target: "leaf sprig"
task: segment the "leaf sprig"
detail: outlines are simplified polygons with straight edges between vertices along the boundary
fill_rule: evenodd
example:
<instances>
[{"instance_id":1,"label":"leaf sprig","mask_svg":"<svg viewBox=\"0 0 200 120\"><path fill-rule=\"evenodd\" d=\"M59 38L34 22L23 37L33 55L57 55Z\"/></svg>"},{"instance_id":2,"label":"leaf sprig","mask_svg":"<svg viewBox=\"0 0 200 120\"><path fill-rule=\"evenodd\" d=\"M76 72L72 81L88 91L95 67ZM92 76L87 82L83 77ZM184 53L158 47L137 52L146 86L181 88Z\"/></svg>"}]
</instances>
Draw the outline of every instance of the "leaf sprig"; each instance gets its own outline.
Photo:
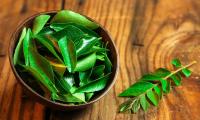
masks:
<instances>
[{"instance_id":1,"label":"leaf sprig","mask_svg":"<svg viewBox=\"0 0 200 120\"><path fill-rule=\"evenodd\" d=\"M171 63L171 64L177 69L173 71L169 71L169 70L165 68L161 68L157 69L154 73L146 74L141 77L138 82L137 82L121 93L120 92L119 97L125 97L129 98L128 100L121 104L119 108L119 112L123 112L136 113L141 108L145 111L147 111L151 104L155 106L158 106L160 99L161 101L162 96L170 92L171 87L174 83L177 86L181 85L182 77L182 73L185 77L189 77L191 75L191 71L188 69L186 69L197 62L195 61L194 61L184 66L181 63L179 59L173 59Z\"/></svg>"}]
</instances>

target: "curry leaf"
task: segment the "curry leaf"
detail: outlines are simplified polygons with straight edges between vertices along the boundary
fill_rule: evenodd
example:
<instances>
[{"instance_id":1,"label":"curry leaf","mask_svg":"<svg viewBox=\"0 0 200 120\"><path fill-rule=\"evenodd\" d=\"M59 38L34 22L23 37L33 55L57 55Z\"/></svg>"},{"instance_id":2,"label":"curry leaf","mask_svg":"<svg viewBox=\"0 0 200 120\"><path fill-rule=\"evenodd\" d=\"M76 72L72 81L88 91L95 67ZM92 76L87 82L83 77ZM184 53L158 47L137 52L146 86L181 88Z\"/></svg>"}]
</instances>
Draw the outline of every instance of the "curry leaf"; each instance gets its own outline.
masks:
<instances>
[{"instance_id":1,"label":"curry leaf","mask_svg":"<svg viewBox=\"0 0 200 120\"><path fill-rule=\"evenodd\" d=\"M159 99L157 95L151 90L150 89L147 93L147 96L149 100L153 103L153 105L157 106L159 102Z\"/></svg>"},{"instance_id":2,"label":"curry leaf","mask_svg":"<svg viewBox=\"0 0 200 120\"><path fill-rule=\"evenodd\" d=\"M138 82L134 84L127 89L121 93L120 92L119 97L127 97L131 96L132 97L137 96L144 93L148 90L153 88L154 86L155 85L149 82L141 81L139 82Z\"/></svg>"},{"instance_id":3,"label":"curry leaf","mask_svg":"<svg viewBox=\"0 0 200 120\"><path fill-rule=\"evenodd\" d=\"M83 86L78 88L75 92L76 93L80 93L87 92L85 93L99 91L105 88L106 85L108 80L109 80L110 76L110 74L108 74L96 80L92 81L87 84Z\"/></svg>"},{"instance_id":4,"label":"curry leaf","mask_svg":"<svg viewBox=\"0 0 200 120\"><path fill-rule=\"evenodd\" d=\"M140 99L140 103L144 111L148 111L147 110L150 106L149 102L147 101L149 100L147 100L145 95L141 95Z\"/></svg>"},{"instance_id":5,"label":"curry leaf","mask_svg":"<svg viewBox=\"0 0 200 120\"><path fill-rule=\"evenodd\" d=\"M32 31L33 29L33 34L36 34L40 32L47 22L49 20L50 16L48 15L39 15L41 16L37 16L34 20L33 24L33 28Z\"/></svg>"},{"instance_id":6,"label":"curry leaf","mask_svg":"<svg viewBox=\"0 0 200 120\"><path fill-rule=\"evenodd\" d=\"M79 77L80 81L79 86L82 86L88 83L89 81L90 75L91 77L92 69L89 69L89 70L81 72L79 72Z\"/></svg>"},{"instance_id":7,"label":"curry leaf","mask_svg":"<svg viewBox=\"0 0 200 120\"><path fill-rule=\"evenodd\" d=\"M80 71L85 71L91 68L95 65L96 59L96 53L92 53L94 54L91 54L85 57L80 60L77 61L77 65L76 66L75 71L82 72Z\"/></svg>"},{"instance_id":8,"label":"curry leaf","mask_svg":"<svg viewBox=\"0 0 200 120\"><path fill-rule=\"evenodd\" d=\"M35 37L37 41L38 41L50 51L61 63L63 63L62 59L61 59L54 48L54 46L52 42L53 41L50 41L47 37L43 36L39 35L41 36L37 36Z\"/></svg>"},{"instance_id":9,"label":"curry leaf","mask_svg":"<svg viewBox=\"0 0 200 120\"><path fill-rule=\"evenodd\" d=\"M26 28L23 28L22 32L21 33L21 37L20 35L19 41L15 49L13 59L14 65L16 65L19 61L21 55L23 42L24 38L26 34Z\"/></svg>"},{"instance_id":10,"label":"curry leaf","mask_svg":"<svg viewBox=\"0 0 200 120\"><path fill-rule=\"evenodd\" d=\"M86 36L82 38L81 38L79 43L76 47L76 50L77 56L83 55L83 54L91 49L99 39L95 37L90 36Z\"/></svg>"},{"instance_id":11,"label":"curry leaf","mask_svg":"<svg viewBox=\"0 0 200 120\"><path fill-rule=\"evenodd\" d=\"M89 20L85 17L77 13L67 10L63 10L59 12L53 17L53 20L52 18L51 23L67 23L71 22L82 25L83 26L87 27L91 29L95 29L99 27L97 24Z\"/></svg>"},{"instance_id":12,"label":"curry leaf","mask_svg":"<svg viewBox=\"0 0 200 120\"><path fill-rule=\"evenodd\" d=\"M25 65L28 66L29 64L29 57L28 54L29 56L29 51L31 47L32 43L33 44L31 40L32 33L30 29L28 29L23 41L23 49L25 61Z\"/></svg>"},{"instance_id":13,"label":"curry leaf","mask_svg":"<svg viewBox=\"0 0 200 120\"><path fill-rule=\"evenodd\" d=\"M58 41L58 44L62 55L64 60L65 65L66 65L69 72L73 72L76 66L77 61L76 56L75 48L74 44L71 40L66 38L67 37L64 37Z\"/></svg>"}]
</instances>

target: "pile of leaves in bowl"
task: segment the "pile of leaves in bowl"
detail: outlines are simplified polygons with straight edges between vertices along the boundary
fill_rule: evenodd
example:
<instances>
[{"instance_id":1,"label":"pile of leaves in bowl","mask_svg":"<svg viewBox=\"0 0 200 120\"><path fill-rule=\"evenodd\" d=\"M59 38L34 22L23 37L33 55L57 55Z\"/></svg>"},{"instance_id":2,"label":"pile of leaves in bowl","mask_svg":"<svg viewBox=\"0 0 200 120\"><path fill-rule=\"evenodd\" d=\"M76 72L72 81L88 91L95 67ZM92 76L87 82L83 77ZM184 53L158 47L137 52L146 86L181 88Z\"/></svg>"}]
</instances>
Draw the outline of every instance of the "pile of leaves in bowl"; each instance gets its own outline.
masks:
<instances>
[{"instance_id":1,"label":"pile of leaves in bowl","mask_svg":"<svg viewBox=\"0 0 200 120\"><path fill-rule=\"evenodd\" d=\"M109 80L112 68L112 64L108 56L109 51L106 47L107 43L103 42L101 37L94 31L100 26L85 17L77 13L70 11L64 10L60 11L54 16L43 14L36 17L33 22L32 28L28 28L24 27L22 31L15 49L13 59L14 64L16 69L18 73L27 84L37 92L45 97L49 98L53 101L70 104L82 104L87 102L92 99L97 92L103 90L106 86L108 80Z\"/></svg>"}]
</instances>

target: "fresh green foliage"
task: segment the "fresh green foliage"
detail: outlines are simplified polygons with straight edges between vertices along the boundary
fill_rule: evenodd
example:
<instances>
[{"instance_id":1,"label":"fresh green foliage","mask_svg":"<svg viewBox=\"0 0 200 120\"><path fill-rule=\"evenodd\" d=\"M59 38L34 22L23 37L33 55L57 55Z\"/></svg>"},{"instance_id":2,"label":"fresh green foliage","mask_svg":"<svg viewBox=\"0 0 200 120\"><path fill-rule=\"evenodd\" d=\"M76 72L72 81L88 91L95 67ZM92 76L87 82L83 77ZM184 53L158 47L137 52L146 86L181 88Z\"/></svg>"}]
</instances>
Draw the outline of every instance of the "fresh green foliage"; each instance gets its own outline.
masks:
<instances>
[{"instance_id":1,"label":"fresh green foliage","mask_svg":"<svg viewBox=\"0 0 200 120\"><path fill-rule=\"evenodd\" d=\"M37 16L34 20L33 25L32 31L33 29L33 34L36 34L40 32L47 22L49 20L50 16L48 15L39 15L41 16Z\"/></svg>"},{"instance_id":2,"label":"fresh green foliage","mask_svg":"<svg viewBox=\"0 0 200 120\"><path fill-rule=\"evenodd\" d=\"M37 92L45 97L49 98L53 101L69 104L73 104L73 105L85 103L89 101L94 97L97 92L103 90L106 86L110 77L112 70L112 64L109 57L109 50L105 47L103 47L107 45L102 42L102 38L93 30L98 28L98 25L80 14L69 11L64 10L59 12L53 17L49 15L40 15L34 19L32 28L25 28L23 29L17 45L16 46L15 51L13 55L13 61L16 68L20 76L28 83L34 83L29 85Z\"/></svg>"},{"instance_id":3,"label":"fresh green foliage","mask_svg":"<svg viewBox=\"0 0 200 120\"><path fill-rule=\"evenodd\" d=\"M183 66L180 61L179 59L173 59L171 63L177 69L171 72L165 68L160 68L154 71L156 72L148 74L142 76L139 80L138 82L137 82L121 93L120 92L119 97L125 97L129 98L127 101L120 105L119 110L119 112L127 112L136 113L141 107L145 112L150 107L150 103L155 106L158 106L159 102L164 94L166 94L170 92L171 87L171 83L173 83L177 86L179 86L181 83L182 78L181 77L181 73L188 77L191 75L191 71L187 69L189 67L195 63L197 62L195 61L190 63L190 64Z\"/></svg>"},{"instance_id":4,"label":"fresh green foliage","mask_svg":"<svg viewBox=\"0 0 200 120\"><path fill-rule=\"evenodd\" d=\"M67 10L63 10L59 12L52 18L51 23L72 23L70 22L78 24L91 29L95 29L99 27L100 26L95 23L89 20L85 17L79 14L72 11Z\"/></svg>"}]
</instances>

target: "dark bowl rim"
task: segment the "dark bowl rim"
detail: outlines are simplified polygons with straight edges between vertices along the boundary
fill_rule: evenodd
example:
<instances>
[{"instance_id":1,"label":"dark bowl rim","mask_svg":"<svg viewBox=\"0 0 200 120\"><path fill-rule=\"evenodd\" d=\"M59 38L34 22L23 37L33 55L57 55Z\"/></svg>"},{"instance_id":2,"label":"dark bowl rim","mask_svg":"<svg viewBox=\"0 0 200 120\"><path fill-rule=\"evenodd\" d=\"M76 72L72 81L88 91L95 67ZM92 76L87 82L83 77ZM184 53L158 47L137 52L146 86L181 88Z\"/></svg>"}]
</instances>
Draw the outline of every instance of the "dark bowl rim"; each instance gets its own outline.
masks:
<instances>
[{"instance_id":1,"label":"dark bowl rim","mask_svg":"<svg viewBox=\"0 0 200 120\"><path fill-rule=\"evenodd\" d=\"M103 29L109 37L111 41L108 41L113 45L116 56L116 69L114 75L114 76L111 83L109 84L107 88L103 90L103 91L99 96L88 102L83 104L77 105L71 105L63 103L55 102L47 98L46 98L39 94L35 91L28 85L24 82L24 81L19 75L14 66L12 57L13 57L14 50L14 46L12 49L12 44L11 44L14 39L16 43L17 42L16 37L15 39L16 34L24 25L25 24L32 19L39 15L44 14L49 14L56 13L61 10L55 10L51 11L39 12L27 17L19 23L12 34L11 38L9 42L8 52L9 56L9 60L12 70L14 73L14 75L19 79L16 81L20 81L21 84L26 88L33 94L37 96L41 99L49 103L64 107L81 107L89 105L94 103L101 99L106 94L108 93L115 83L117 79L117 77L119 70L119 55L117 50L116 47L115 42L114 44L113 39L108 31L100 24L91 18L83 14L79 13L79 14L84 16L90 20L98 24L101 29ZM77 11L76 13L78 13Z\"/></svg>"}]
</instances>

